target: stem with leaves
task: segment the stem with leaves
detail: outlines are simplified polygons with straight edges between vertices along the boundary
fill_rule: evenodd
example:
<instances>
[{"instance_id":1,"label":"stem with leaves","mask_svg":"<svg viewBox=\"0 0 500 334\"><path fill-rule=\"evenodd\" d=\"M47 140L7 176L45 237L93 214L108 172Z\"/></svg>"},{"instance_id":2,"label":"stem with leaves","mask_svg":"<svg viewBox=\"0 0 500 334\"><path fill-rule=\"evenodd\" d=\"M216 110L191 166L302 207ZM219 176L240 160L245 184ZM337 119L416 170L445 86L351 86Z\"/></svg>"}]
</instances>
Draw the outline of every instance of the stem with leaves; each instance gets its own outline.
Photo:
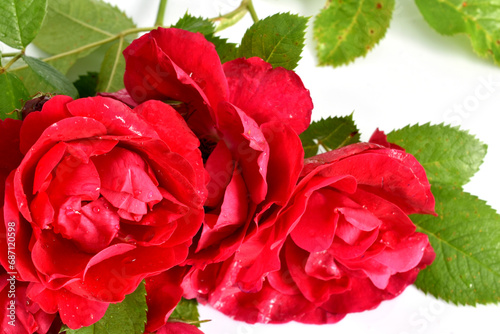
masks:
<instances>
[{"instance_id":1,"label":"stem with leaves","mask_svg":"<svg viewBox=\"0 0 500 334\"><path fill-rule=\"evenodd\" d=\"M158 27L163 25L167 2L167 0L160 0L159 8L156 20L155 27L138 28L128 29L104 39L58 54L47 57L40 60L47 62L59 59L71 55L80 53L89 49L95 48L108 43L118 40L123 40L125 36L132 34L144 32L148 32ZM209 20L219 25L216 30L220 31L229 27L235 24L240 20L249 12L254 22L259 20L252 2L252 0L242 0L240 6L231 12L211 19ZM11 53L2 55L4 58L9 57L13 57L4 67L0 67L0 74L6 71L19 59L24 55L24 49L19 53ZM26 65L16 67L16 71L29 67Z\"/></svg>"},{"instance_id":2,"label":"stem with leaves","mask_svg":"<svg viewBox=\"0 0 500 334\"><path fill-rule=\"evenodd\" d=\"M97 47L116 40L122 39L126 36L132 34L143 32L147 32L156 28L152 27L147 27L145 28L138 28L128 29L123 31L118 34L102 40L84 45L80 47L58 54L42 59L42 61L46 62L56 60L73 54L77 54L84 51ZM28 66L26 65L15 68L17 70L23 69Z\"/></svg>"},{"instance_id":3,"label":"stem with leaves","mask_svg":"<svg viewBox=\"0 0 500 334\"><path fill-rule=\"evenodd\" d=\"M229 13L220 16L209 20L213 22L218 25L216 31L220 31L225 29L235 24L239 21L245 16L247 12L251 15L253 21L256 22L259 20L257 14L253 5L252 0L243 0L239 7Z\"/></svg>"},{"instance_id":4,"label":"stem with leaves","mask_svg":"<svg viewBox=\"0 0 500 334\"><path fill-rule=\"evenodd\" d=\"M25 49L22 49L21 52L11 55L13 58L3 67L0 66L0 74L4 73L5 72L19 59L25 54ZM6 56L5 54L4 56Z\"/></svg>"}]
</instances>

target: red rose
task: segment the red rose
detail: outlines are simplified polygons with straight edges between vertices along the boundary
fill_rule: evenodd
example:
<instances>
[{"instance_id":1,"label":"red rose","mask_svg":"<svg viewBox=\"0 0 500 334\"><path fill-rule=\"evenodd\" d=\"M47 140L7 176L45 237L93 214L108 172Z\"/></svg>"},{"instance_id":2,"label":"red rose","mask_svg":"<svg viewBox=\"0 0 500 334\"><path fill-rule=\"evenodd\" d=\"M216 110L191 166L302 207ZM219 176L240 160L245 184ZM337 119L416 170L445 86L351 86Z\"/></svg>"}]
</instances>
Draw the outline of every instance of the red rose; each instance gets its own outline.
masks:
<instances>
[{"instance_id":1,"label":"red rose","mask_svg":"<svg viewBox=\"0 0 500 334\"><path fill-rule=\"evenodd\" d=\"M160 101L149 101L132 110L116 100L100 97L75 100L64 96L56 96L44 104L42 111L30 113L22 123L18 139L23 158L10 165L16 165L5 182L5 203L2 210L4 234L8 226L14 225L16 250L15 268L21 280L31 282L27 290L27 297L48 313L59 312L63 322L72 328L90 325L101 318L109 303L122 301L126 294L133 292L144 278L160 273L184 261L193 237L199 229L203 218L203 204L206 197L205 178L198 140L175 110ZM18 158L7 154L0 141L1 162ZM1 251L0 260L5 269L9 266L7 252ZM5 249L7 240L3 237L0 241L1 249Z\"/></svg>"},{"instance_id":2,"label":"red rose","mask_svg":"<svg viewBox=\"0 0 500 334\"><path fill-rule=\"evenodd\" d=\"M382 301L393 298L414 282L419 270L430 264L435 256L426 235L417 232L408 215L414 213L434 213L434 200L423 168L413 156L400 150L385 148L375 144L362 143L349 146L307 159L297 186L287 205L267 213L258 230L244 241L238 253L224 263L193 271L183 284L188 298L196 297L228 315L249 322L279 322L296 321L310 323L330 323L339 321L348 313L372 309Z\"/></svg>"},{"instance_id":3,"label":"red rose","mask_svg":"<svg viewBox=\"0 0 500 334\"><path fill-rule=\"evenodd\" d=\"M254 218L274 205L283 205L288 199L295 185L302 166L303 154L302 146L297 134L305 130L309 126L313 104L300 78L293 72L282 68L274 68L260 58L236 59L222 65L213 44L208 42L201 34L172 28L168 29L159 28L134 41L124 52L126 61L125 84L130 95L137 103L150 99L173 100L182 102L177 108L200 139L202 152L210 180L207 186L208 196L205 206L206 216L202 232L189 259L188 263L202 267L210 263L222 261L232 256L246 236L252 233L256 227Z\"/></svg>"},{"instance_id":4,"label":"red rose","mask_svg":"<svg viewBox=\"0 0 500 334\"><path fill-rule=\"evenodd\" d=\"M0 314L0 325L4 333L17 333L21 334L28 333L35 333L43 334L47 333L55 318L55 314L49 314L40 309L39 305L30 301L26 295L26 290L29 284L25 282L17 281L13 275L8 275L0 266L0 306L2 310Z\"/></svg>"}]
</instances>

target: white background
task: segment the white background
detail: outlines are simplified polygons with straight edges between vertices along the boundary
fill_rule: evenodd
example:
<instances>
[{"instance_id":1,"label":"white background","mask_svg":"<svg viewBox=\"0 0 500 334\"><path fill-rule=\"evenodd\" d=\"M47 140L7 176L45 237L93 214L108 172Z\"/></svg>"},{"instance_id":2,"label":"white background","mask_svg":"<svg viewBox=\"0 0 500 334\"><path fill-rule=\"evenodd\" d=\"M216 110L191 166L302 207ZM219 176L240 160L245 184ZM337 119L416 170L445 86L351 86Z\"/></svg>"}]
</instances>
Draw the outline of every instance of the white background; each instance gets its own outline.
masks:
<instances>
[{"instance_id":1,"label":"white background","mask_svg":"<svg viewBox=\"0 0 500 334\"><path fill-rule=\"evenodd\" d=\"M308 37L302 59L296 70L311 93L315 107L313 114L314 119L336 115L347 115L354 111L354 118L365 141L377 127L387 132L414 123L446 123L461 126L489 145L488 154L479 172L465 189L485 200L496 210L500 210L500 183L497 172L500 168L500 143L498 139L500 115L500 70L492 61L479 58L473 52L466 36L447 37L439 35L426 24L412 0L396 0L397 4L387 36L365 57L340 68L317 67L311 29L308 30ZM200 307L201 318L213 320L200 328L207 334L297 334L305 332L319 334L333 333L342 334L372 333L377 334L443 334L498 333L500 306L457 307L425 295L412 286L396 299L382 303L376 310L350 315L337 324L316 326L293 323L282 325L249 325L234 321L207 307ZM239 5L240 0L168 0L166 24L175 23L187 10L195 16L214 17L230 11ZM324 4L325 0L254 0L254 5L260 19L278 12L290 12L308 16L316 14ZM154 23L158 1L112 0L141 26L150 26ZM238 43L252 22L248 14L242 21L220 34Z\"/></svg>"},{"instance_id":2,"label":"white background","mask_svg":"<svg viewBox=\"0 0 500 334\"><path fill-rule=\"evenodd\" d=\"M489 146L488 154L480 170L465 189L485 200L496 210L500 210L499 181L498 172L500 165L500 143L498 139L500 106L500 69L492 61L479 58L473 53L468 38L464 36L447 37L439 35L426 24L412 0L396 0L396 7L390 27L385 38L364 58L358 59L349 65L336 68L316 66L314 44L310 27L302 60L296 70L311 93L315 106L313 118L352 114L365 141L377 127L387 132L410 124L430 122L434 124L445 122L468 130ZM443 334L498 333L500 306L460 307L444 303L422 293L410 286L403 294L394 300L385 302L376 310L350 315L337 324L316 326L293 323L282 325L249 325L234 321L207 307L200 307L201 319L213 319L200 328L207 334L295 334L307 332L318 334L334 333L341 334L373 333L378 334ZM239 5L240 0L168 0L166 24L174 23L187 11L196 16L213 17L230 11ZM278 12L290 12L308 16L317 15L325 0L253 0L260 19ZM106 0L122 8L141 28L154 25L158 0ZM239 42L245 31L252 23L248 14L240 23L220 33L234 42Z\"/></svg>"}]
</instances>

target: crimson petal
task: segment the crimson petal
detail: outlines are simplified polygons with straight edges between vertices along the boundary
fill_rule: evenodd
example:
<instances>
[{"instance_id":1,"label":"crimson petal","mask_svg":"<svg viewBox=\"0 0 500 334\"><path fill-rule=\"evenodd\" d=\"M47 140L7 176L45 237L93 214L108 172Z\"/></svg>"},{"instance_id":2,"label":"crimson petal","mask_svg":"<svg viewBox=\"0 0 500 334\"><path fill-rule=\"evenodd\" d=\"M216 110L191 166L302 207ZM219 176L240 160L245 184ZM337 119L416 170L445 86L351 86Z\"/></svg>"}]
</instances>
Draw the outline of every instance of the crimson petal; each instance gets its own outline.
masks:
<instances>
[{"instance_id":1,"label":"crimson petal","mask_svg":"<svg viewBox=\"0 0 500 334\"><path fill-rule=\"evenodd\" d=\"M302 133L310 124L313 105L309 92L304 86L300 78L292 71L279 67L273 69L272 65L256 57L247 59L241 58L226 62L223 66L228 83L230 94L229 101L243 110L260 125L269 121L276 121L289 125L298 134Z\"/></svg>"}]
</instances>

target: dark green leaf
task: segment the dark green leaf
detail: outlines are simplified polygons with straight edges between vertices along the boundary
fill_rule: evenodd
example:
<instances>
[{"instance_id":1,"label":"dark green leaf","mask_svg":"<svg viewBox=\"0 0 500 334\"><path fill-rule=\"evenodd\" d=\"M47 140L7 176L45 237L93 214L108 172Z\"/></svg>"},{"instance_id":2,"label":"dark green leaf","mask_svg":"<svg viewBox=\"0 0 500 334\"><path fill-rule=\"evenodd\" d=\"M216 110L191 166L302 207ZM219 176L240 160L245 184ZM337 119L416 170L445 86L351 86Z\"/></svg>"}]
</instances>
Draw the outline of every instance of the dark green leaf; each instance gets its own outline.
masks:
<instances>
[{"instance_id":1,"label":"dark green leaf","mask_svg":"<svg viewBox=\"0 0 500 334\"><path fill-rule=\"evenodd\" d=\"M384 37L390 22L392 14L395 4L395 0L359 0L355 1L328 1L327 6L318 14L314 23L314 37L317 42L317 50L320 65L331 65L336 66L347 64L356 58L365 55L370 50Z\"/></svg>"},{"instance_id":2,"label":"dark green leaf","mask_svg":"<svg viewBox=\"0 0 500 334\"><path fill-rule=\"evenodd\" d=\"M0 3L0 40L11 47L21 49L27 46L35 37L39 31L47 10L47 0L2 0Z\"/></svg>"},{"instance_id":3,"label":"dark green leaf","mask_svg":"<svg viewBox=\"0 0 500 334\"><path fill-rule=\"evenodd\" d=\"M423 124L425 125L415 125L406 127L388 134L388 141L396 144L404 148L408 152L414 155L417 159L424 167L431 184L437 183L457 186L461 186L467 183L470 179L478 170L486 154L487 146L471 135L466 132L450 126L441 124L435 125Z\"/></svg>"},{"instance_id":4,"label":"dark green leaf","mask_svg":"<svg viewBox=\"0 0 500 334\"><path fill-rule=\"evenodd\" d=\"M80 98L87 97L95 96L97 92L98 75L100 75L96 72L89 72L85 75L79 76L78 80L77 80L73 83L75 87L78 91L79 95Z\"/></svg>"},{"instance_id":5,"label":"dark green leaf","mask_svg":"<svg viewBox=\"0 0 500 334\"><path fill-rule=\"evenodd\" d=\"M479 56L486 57L492 56L497 64L500 64L500 0L469 0L465 1L461 0L415 0L420 11L429 25L439 33L445 35L466 34L471 40L472 46L474 50Z\"/></svg>"},{"instance_id":6,"label":"dark green leaf","mask_svg":"<svg viewBox=\"0 0 500 334\"><path fill-rule=\"evenodd\" d=\"M182 29L192 32L199 32L205 35L210 35L214 33L215 29L214 24L210 21L204 18L191 16L190 14L186 13L176 24L171 27Z\"/></svg>"},{"instance_id":7,"label":"dark green leaf","mask_svg":"<svg viewBox=\"0 0 500 334\"><path fill-rule=\"evenodd\" d=\"M213 43L219 56L222 63L238 58L238 49L236 44L227 42L227 39L221 38L217 36L211 35L210 36L206 36L207 40Z\"/></svg>"},{"instance_id":8,"label":"dark green leaf","mask_svg":"<svg viewBox=\"0 0 500 334\"><path fill-rule=\"evenodd\" d=\"M45 91L45 93L55 93L67 95L77 99L78 95L78 92L71 82L60 72L56 69L50 65L36 58L25 56L23 56L23 59L33 72L43 81L53 88L49 91Z\"/></svg>"},{"instance_id":9,"label":"dark green leaf","mask_svg":"<svg viewBox=\"0 0 500 334\"><path fill-rule=\"evenodd\" d=\"M239 57L244 57L248 58L256 56L261 58L270 63L275 67L283 67L292 71L297 66L304 44L305 34L308 18L303 17L286 13L280 13L266 18L257 22L246 31L239 48Z\"/></svg>"},{"instance_id":10,"label":"dark green leaf","mask_svg":"<svg viewBox=\"0 0 500 334\"><path fill-rule=\"evenodd\" d=\"M436 198L436 211L439 216L435 217L427 215L411 215L412 219L417 226L418 231L427 234L436 254L436 259L432 265L420 273L416 282L417 287L424 291L444 300L459 304L473 304L500 303L500 216L483 201L467 193L462 192L460 187L447 186L433 186L432 191Z\"/></svg>"},{"instance_id":11,"label":"dark green leaf","mask_svg":"<svg viewBox=\"0 0 500 334\"><path fill-rule=\"evenodd\" d=\"M68 330L66 334L114 334L118 333L143 334L144 332L147 315L146 292L144 283L141 283L134 293L127 295L124 301L120 303L110 305L103 318L93 325L76 330Z\"/></svg>"},{"instance_id":12,"label":"dark green leaf","mask_svg":"<svg viewBox=\"0 0 500 334\"><path fill-rule=\"evenodd\" d=\"M353 120L352 114L348 116L323 119L319 121L312 122L308 129L300 135L306 158L318 154L320 147L326 151L332 150L351 144L359 142L360 136L359 132Z\"/></svg>"},{"instance_id":13,"label":"dark green leaf","mask_svg":"<svg viewBox=\"0 0 500 334\"><path fill-rule=\"evenodd\" d=\"M99 92L114 92L124 88L124 83L123 79L125 71L125 60L123 56L123 50L130 44L122 39L112 45L106 53L104 57L99 75L97 90Z\"/></svg>"},{"instance_id":14,"label":"dark green leaf","mask_svg":"<svg viewBox=\"0 0 500 334\"><path fill-rule=\"evenodd\" d=\"M200 323L198 309L198 304L196 300L190 300L182 298L182 299L174 310L170 317L169 316L169 321L186 322L197 326L198 328Z\"/></svg>"},{"instance_id":15,"label":"dark green leaf","mask_svg":"<svg viewBox=\"0 0 500 334\"><path fill-rule=\"evenodd\" d=\"M29 98L29 94L21 81L14 75L5 71L4 73L0 74L0 119L11 118L19 118L16 112L12 113L13 111L22 107L23 101L27 101Z\"/></svg>"},{"instance_id":16,"label":"dark green leaf","mask_svg":"<svg viewBox=\"0 0 500 334\"><path fill-rule=\"evenodd\" d=\"M126 29L130 29L135 27L133 21L117 8L100 0L48 0L48 13L41 30L34 42L42 50L50 54L58 54L79 48L83 46L109 38L114 36ZM72 56L82 57L89 54L94 48L82 50Z\"/></svg>"}]
</instances>

